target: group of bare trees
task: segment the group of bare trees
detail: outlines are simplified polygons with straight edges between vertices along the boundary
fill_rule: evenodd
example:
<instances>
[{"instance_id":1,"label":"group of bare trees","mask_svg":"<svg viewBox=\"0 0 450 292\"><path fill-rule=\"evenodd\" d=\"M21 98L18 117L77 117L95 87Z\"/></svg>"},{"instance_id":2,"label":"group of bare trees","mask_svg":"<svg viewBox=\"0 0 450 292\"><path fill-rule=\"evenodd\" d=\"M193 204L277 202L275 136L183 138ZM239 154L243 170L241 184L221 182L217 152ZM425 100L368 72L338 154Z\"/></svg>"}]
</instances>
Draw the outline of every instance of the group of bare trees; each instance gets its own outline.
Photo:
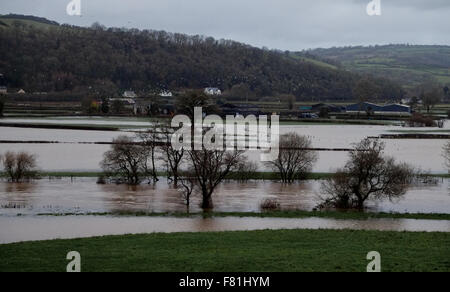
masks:
<instances>
[{"instance_id":1,"label":"group of bare trees","mask_svg":"<svg viewBox=\"0 0 450 292\"><path fill-rule=\"evenodd\" d=\"M188 206L190 203L192 194L197 191L201 196L203 209L213 209L212 195L219 184L232 172L239 169L244 158L242 151L208 150L204 148L196 150L175 149L170 141L174 130L166 125L155 124L149 131L136 134L136 139L125 136L121 136L114 140L109 151L105 153L101 166L106 176L118 183L124 183L134 185L139 184L146 180L150 182L158 182L158 177L156 164L157 160L163 161L167 168L168 181L173 183L175 187L179 188ZM186 170L182 170L182 164L186 164Z\"/></svg>"},{"instance_id":2,"label":"group of bare trees","mask_svg":"<svg viewBox=\"0 0 450 292\"><path fill-rule=\"evenodd\" d=\"M349 209L350 208L363 209L367 200L387 198L391 199L400 197L405 194L413 179L416 175L414 170L409 165L396 163L394 159L384 155L385 144L376 139L367 138L354 145L354 149L350 152L348 162L342 169L338 169L335 175L323 182L322 187L322 202L319 206L324 208L328 207ZM280 150L278 158L266 164L279 174L283 183L291 183L303 178L310 172L317 160L317 154L312 148L312 141L307 137L292 133L280 136ZM450 142L446 151L449 160Z\"/></svg>"},{"instance_id":3,"label":"group of bare trees","mask_svg":"<svg viewBox=\"0 0 450 292\"><path fill-rule=\"evenodd\" d=\"M217 187L234 172L256 171L256 166L249 162L242 151L209 150L205 148L195 150L173 149L171 142L172 129L168 127L154 126L151 131L138 134L138 141L123 136L114 140L111 150L105 153L102 166L108 176L118 178L120 182L131 184L139 184L145 179L157 182L157 171L155 165L157 151L162 155L161 159L167 166L167 171L169 179L180 191L188 207L191 203L192 195L198 193L202 198L201 208L210 209L214 208L213 199L213 194ZM416 174L409 165L396 163L394 159L384 155L385 144L376 139L365 139L354 146L350 154L348 163L334 175L322 184L323 202L319 207L348 208L364 209L367 200L387 198L391 199L401 197L407 190ZM305 177L312 169L318 157L312 146L311 139L291 132L280 137L279 154L276 160L267 163L279 176L282 182L290 184ZM446 145L446 158L449 165L449 151L450 145ZM185 167L182 171L183 162Z\"/></svg>"},{"instance_id":4,"label":"group of bare trees","mask_svg":"<svg viewBox=\"0 0 450 292\"><path fill-rule=\"evenodd\" d=\"M24 152L15 153L13 152L7 152L3 155L0 155L0 162L3 166L4 171L9 180L14 183L18 183L31 180L37 176L37 172L36 169L37 165L35 156Z\"/></svg>"}]
</instances>

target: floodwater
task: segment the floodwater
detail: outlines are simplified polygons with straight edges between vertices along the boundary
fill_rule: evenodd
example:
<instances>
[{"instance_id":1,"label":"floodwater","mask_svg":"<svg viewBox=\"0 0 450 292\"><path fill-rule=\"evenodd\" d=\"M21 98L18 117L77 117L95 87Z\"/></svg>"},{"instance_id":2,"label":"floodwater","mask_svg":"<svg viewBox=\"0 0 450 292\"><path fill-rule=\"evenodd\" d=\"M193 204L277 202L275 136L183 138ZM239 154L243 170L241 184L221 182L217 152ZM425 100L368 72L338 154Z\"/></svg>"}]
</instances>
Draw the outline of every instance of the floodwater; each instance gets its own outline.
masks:
<instances>
[{"instance_id":1,"label":"floodwater","mask_svg":"<svg viewBox=\"0 0 450 292\"><path fill-rule=\"evenodd\" d=\"M0 154L10 150L19 151L27 151L37 155L39 168L46 171L99 171L103 153L109 149L109 145L63 144L0 144ZM314 148L352 148L352 144L358 142L366 137L375 137L396 130L411 130L411 128L404 128L396 126L331 125L297 125L295 126L281 126L280 133L294 132L311 137ZM415 167L431 173L447 173L442 156L442 149L449 139L386 139L386 154L395 158L399 161L409 163ZM95 142L110 142L119 135L127 135L131 136L135 134L128 132L112 132L40 129L14 128L0 127L0 140L17 141L56 141L64 143ZM314 167L313 172L332 172L344 165L348 157L348 152L320 151L318 161ZM260 171L267 171L266 166L260 163L259 150L246 153L250 159L259 164ZM104 120L100 122L108 124Z\"/></svg>"},{"instance_id":2,"label":"floodwater","mask_svg":"<svg viewBox=\"0 0 450 292\"><path fill-rule=\"evenodd\" d=\"M45 124L70 125L114 125L123 127L128 126L132 127L135 126L150 126L151 122L148 120L135 118L96 117L56 117L52 118L4 118L0 120L0 124L3 123L14 123L27 125L28 124Z\"/></svg>"},{"instance_id":3,"label":"floodwater","mask_svg":"<svg viewBox=\"0 0 450 292\"><path fill-rule=\"evenodd\" d=\"M154 185L129 186L125 185L98 185L95 178L78 178L72 179L66 178L53 180L45 179L27 184L15 184L0 182L0 216L6 216L73 213L85 214L90 213L141 212L185 212L186 208L178 190L169 185L165 179ZM311 181L290 185L269 181L251 181L243 183L232 181L221 184L213 196L215 211L226 212L261 212L260 203L266 199L276 199L279 203L282 210L311 210L316 207L319 201L321 181ZM425 213L443 213L450 214L450 192L449 179L441 179L437 184L416 186L411 188L404 197L392 202L388 200L372 202L368 204L369 212ZM194 195L190 209L191 212L199 212L200 198Z\"/></svg>"},{"instance_id":4,"label":"floodwater","mask_svg":"<svg viewBox=\"0 0 450 292\"><path fill-rule=\"evenodd\" d=\"M424 232L450 232L450 221L428 220L396 219L343 220L317 218L295 219L269 218L238 218L234 217L224 218L212 218L204 219L199 217L195 218L135 217L129 217L73 216L66 217L14 217L0 218L0 244L28 241L81 238L111 235L187 232L209 232L232 231L295 229L332 229L339 230L343 229L364 230L399 231Z\"/></svg>"}]
</instances>

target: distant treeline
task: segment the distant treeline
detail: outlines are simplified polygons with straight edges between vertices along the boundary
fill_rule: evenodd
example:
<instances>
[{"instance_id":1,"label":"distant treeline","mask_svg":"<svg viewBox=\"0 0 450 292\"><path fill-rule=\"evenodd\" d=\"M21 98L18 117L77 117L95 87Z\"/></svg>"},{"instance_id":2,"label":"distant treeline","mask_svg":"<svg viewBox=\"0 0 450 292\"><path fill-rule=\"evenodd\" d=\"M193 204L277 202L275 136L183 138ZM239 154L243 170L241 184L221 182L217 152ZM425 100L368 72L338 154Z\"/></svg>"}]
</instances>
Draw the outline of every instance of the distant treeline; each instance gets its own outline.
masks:
<instances>
[{"instance_id":1,"label":"distant treeline","mask_svg":"<svg viewBox=\"0 0 450 292\"><path fill-rule=\"evenodd\" d=\"M65 25L56 25L43 28L36 26L29 26L24 22L6 27L0 27L0 73L4 74L10 87L24 89L28 92L85 92L100 95L116 95L125 90L131 89L146 94L166 89L175 90L210 87L217 87L224 91L232 91L233 87L248 88L252 95L260 97L284 94L292 94L299 100L357 100L353 89L360 80L369 78L379 89L379 99L399 99L403 93L400 86L388 80L364 76L339 69L328 68L308 62L288 57L285 53L261 49L229 40L217 40L208 37L169 33L162 31L110 28L95 24L90 29Z\"/></svg>"}]
</instances>

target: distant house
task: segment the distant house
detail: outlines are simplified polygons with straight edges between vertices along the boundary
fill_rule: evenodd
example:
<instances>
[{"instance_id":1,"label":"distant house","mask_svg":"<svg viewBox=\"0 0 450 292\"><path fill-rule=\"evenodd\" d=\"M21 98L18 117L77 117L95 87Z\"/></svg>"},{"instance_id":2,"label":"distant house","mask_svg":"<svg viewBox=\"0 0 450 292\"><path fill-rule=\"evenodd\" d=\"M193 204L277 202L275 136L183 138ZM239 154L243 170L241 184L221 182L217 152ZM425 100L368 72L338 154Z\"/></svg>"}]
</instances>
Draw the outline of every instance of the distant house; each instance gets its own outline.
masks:
<instances>
[{"instance_id":1,"label":"distant house","mask_svg":"<svg viewBox=\"0 0 450 292\"><path fill-rule=\"evenodd\" d=\"M209 88L205 88L204 93L208 95L221 95L222 93L222 92L219 88L207 87Z\"/></svg>"},{"instance_id":2,"label":"distant house","mask_svg":"<svg viewBox=\"0 0 450 292\"><path fill-rule=\"evenodd\" d=\"M21 89L16 93L21 94L26 94L26 91L22 89Z\"/></svg>"},{"instance_id":3,"label":"distant house","mask_svg":"<svg viewBox=\"0 0 450 292\"><path fill-rule=\"evenodd\" d=\"M165 90L163 91L161 91L159 95L161 97L173 97L173 93L169 91Z\"/></svg>"},{"instance_id":4,"label":"distant house","mask_svg":"<svg viewBox=\"0 0 450 292\"><path fill-rule=\"evenodd\" d=\"M137 94L133 91L126 91L123 93L123 97L126 98L133 98L131 99L137 98Z\"/></svg>"},{"instance_id":5,"label":"distant house","mask_svg":"<svg viewBox=\"0 0 450 292\"><path fill-rule=\"evenodd\" d=\"M7 88L6 81L3 75L4 74L0 74L0 94L6 94L7 92Z\"/></svg>"},{"instance_id":6,"label":"distant house","mask_svg":"<svg viewBox=\"0 0 450 292\"><path fill-rule=\"evenodd\" d=\"M406 105L412 104L414 102L417 104L423 104L423 101L420 99L415 100L412 98L408 97L401 99L401 104Z\"/></svg>"}]
</instances>

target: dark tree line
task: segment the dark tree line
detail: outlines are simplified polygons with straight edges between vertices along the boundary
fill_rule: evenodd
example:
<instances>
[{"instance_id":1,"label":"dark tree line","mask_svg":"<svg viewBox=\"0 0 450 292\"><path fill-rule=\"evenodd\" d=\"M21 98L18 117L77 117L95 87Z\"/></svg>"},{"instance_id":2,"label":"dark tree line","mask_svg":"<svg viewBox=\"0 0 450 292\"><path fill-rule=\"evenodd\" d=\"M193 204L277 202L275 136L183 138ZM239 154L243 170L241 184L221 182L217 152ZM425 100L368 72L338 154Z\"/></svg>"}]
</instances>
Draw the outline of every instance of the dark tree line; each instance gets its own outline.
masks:
<instances>
[{"instance_id":1,"label":"dark tree line","mask_svg":"<svg viewBox=\"0 0 450 292\"><path fill-rule=\"evenodd\" d=\"M47 92L89 92L104 95L118 94L121 90L130 89L147 93L165 89L175 90L180 89L202 88L212 86L228 91L237 85L246 85L255 96L268 96L278 94L292 94L299 100L324 99L333 100L344 100L353 99L353 87L363 77L346 71L327 68L288 57L282 52L264 50L233 41L221 40L200 36L191 36L161 31L107 28L97 24L89 28L84 28L65 25L54 25L44 29L18 24L0 28L0 50L2 54L0 61L0 72L4 73L10 87L23 88L28 92L42 91ZM373 80L381 85L384 97L389 98L399 97L399 87L387 81Z\"/></svg>"}]
</instances>

